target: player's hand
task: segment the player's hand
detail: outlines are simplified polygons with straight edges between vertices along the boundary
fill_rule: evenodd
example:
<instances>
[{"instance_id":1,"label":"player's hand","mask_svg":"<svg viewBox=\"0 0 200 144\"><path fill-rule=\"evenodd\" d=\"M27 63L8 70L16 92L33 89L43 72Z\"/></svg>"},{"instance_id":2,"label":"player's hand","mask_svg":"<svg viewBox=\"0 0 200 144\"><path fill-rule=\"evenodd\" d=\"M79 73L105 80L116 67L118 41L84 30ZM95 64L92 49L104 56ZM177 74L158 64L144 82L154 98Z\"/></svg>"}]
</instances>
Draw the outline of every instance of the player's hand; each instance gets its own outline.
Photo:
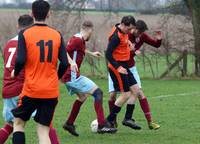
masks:
<instances>
[{"instance_id":1,"label":"player's hand","mask_svg":"<svg viewBox=\"0 0 200 144\"><path fill-rule=\"evenodd\" d=\"M136 56L139 56L141 54L140 50L136 50L135 53Z\"/></svg>"},{"instance_id":2,"label":"player's hand","mask_svg":"<svg viewBox=\"0 0 200 144\"><path fill-rule=\"evenodd\" d=\"M93 56L98 58L103 56L102 55L100 52L97 51L92 53Z\"/></svg>"},{"instance_id":3,"label":"player's hand","mask_svg":"<svg viewBox=\"0 0 200 144\"><path fill-rule=\"evenodd\" d=\"M135 44L133 43L129 40L128 39L128 43L131 51L132 49L134 52L135 48Z\"/></svg>"},{"instance_id":4,"label":"player's hand","mask_svg":"<svg viewBox=\"0 0 200 144\"><path fill-rule=\"evenodd\" d=\"M11 73L11 78L13 78L14 80L15 75L14 74L15 70L13 69Z\"/></svg>"},{"instance_id":5,"label":"player's hand","mask_svg":"<svg viewBox=\"0 0 200 144\"><path fill-rule=\"evenodd\" d=\"M76 63L74 62L73 61L70 65L71 70L75 72L79 71L78 70L78 67Z\"/></svg>"},{"instance_id":6,"label":"player's hand","mask_svg":"<svg viewBox=\"0 0 200 144\"><path fill-rule=\"evenodd\" d=\"M123 67L121 66L117 69L119 73L124 74L128 74L128 73L126 69Z\"/></svg>"},{"instance_id":7,"label":"player's hand","mask_svg":"<svg viewBox=\"0 0 200 144\"><path fill-rule=\"evenodd\" d=\"M157 40L161 40L162 39L162 35L161 31L155 31L155 37Z\"/></svg>"},{"instance_id":8,"label":"player's hand","mask_svg":"<svg viewBox=\"0 0 200 144\"><path fill-rule=\"evenodd\" d=\"M135 44L130 42L129 45L131 51L134 51L135 49Z\"/></svg>"}]
</instances>

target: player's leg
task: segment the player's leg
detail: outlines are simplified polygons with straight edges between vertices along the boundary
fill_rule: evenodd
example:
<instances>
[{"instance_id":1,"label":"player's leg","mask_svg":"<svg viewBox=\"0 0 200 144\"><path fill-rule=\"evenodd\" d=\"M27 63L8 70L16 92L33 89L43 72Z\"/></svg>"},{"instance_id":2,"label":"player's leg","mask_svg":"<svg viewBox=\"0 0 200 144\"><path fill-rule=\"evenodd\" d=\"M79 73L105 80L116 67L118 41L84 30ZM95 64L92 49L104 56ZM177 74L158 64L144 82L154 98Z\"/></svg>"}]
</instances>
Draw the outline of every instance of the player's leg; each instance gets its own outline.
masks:
<instances>
[{"instance_id":1,"label":"player's leg","mask_svg":"<svg viewBox=\"0 0 200 144\"><path fill-rule=\"evenodd\" d=\"M138 90L138 94L137 94L140 104L141 108L144 113L146 119L149 127L151 129L158 129L160 126L157 124L152 122L150 107L147 99L142 90L141 81L139 74L136 67L132 67L131 69L130 67L130 70L134 77L137 82L140 89Z\"/></svg>"},{"instance_id":2,"label":"player's leg","mask_svg":"<svg viewBox=\"0 0 200 144\"><path fill-rule=\"evenodd\" d=\"M112 111L107 118L107 120L109 123L114 125L114 121L116 118L118 113L120 112L121 108L126 101L127 101L130 96L130 93L128 80L128 78L129 80L128 75L124 74L120 74L115 68L111 66L110 68L109 66L109 73L113 81L113 85L115 89L115 91L120 92L121 94L117 99L115 102L114 106L112 110Z\"/></svg>"},{"instance_id":3,"label":"player's leg","mask_svg":"<svg viewBox=\"0 0 200 144\"><path fill-rule=\"evenodd\" d=\"M111 113L113 106L114 108L114 102L115 104L117 94L116 93L114 88L112 79L111 78L109 74L108 77L108 81L109 95L109 102L108 100L109 112Z\"/></svg>"},{"instance_id":4,"label":"player's leg","mask_svg":"<svg viewBox=\"0 0 200 144\"><path fill-rule=\"evenodd\" d=\"M134 110L135 108L135 104L136 100L139 95L139 91L141 87L141 83L139 75L135 66L131 68L129 68L129 69L137 83L137 85L131 87L132 89L132 93L131 91L132 96L130 98L127 103L125 117L124 119L132 119ZM137 87L139 86L139 88Z\"/></svg>"},{"instance_id":5,"label":"player's leg","mask_svg":"<svg viewBox=\"0 0 200 144\"><path fill-rule=\"evenodd\" d=\"M50 127L54 114L55 109L58 101L57 102L57 98L52 98L50 99L35 99L37 107L36 105L36 107L37 111L35 116L34 119L37 123L37 132L39 140L39 144L51 144L50 137L49 138Z\"/></svg>"},{"instance_id":6,"label":"player's leg","mask_svg":"<svg viewBox=\"0 0 200 144\"><path fill-rule=\"evenodd\" d=\"M37 132L39 140L39 144L51 144L50 137L49 139L49 134L50 128L49 127L38 123L37 126Z\"/></svg>"},{"instance_id":7,"label":"player's leg","mask_svg":"<svg viewBox=\"0 0 200 144\"><path fill-rule=\"evenodd\" d=\"M15 118L14 121L13 137L12 141L13 143L14 144L25 144L25 134L24 129L25 125L25 121L20 118Z\"/></svg>"},{"instance_id":8,"label":"player's leg","mask_svg":"<svg viewBox=\"0 0 200 144\"><path fill-rule=\"evenodd\" d=\"M60 144L58 134L57 136L57 132L55 128L51 127L50 126L49 135L51 143L52 144Z\"/></svg>"},{"instance_id":9,"label":"player's leg","mask_svg":"<svg viewBox=\"0 0 200 144\"><path fill-rule=\"evenodd\" d=\"M146 118L149 129L153 129L155 130L160 128L160 125L156 124L157 123L152 122L152 119L150 107L146 96L144 94L142 90L143 89L140 89L139 98L138 96L139 100L139 101L141 108L144 113L145 117Z\"/></svg>"},{"instance_id":10,"label":"player's leg","mask_svg":"<svg viewBox=\"0 0 200 144\"><path fill-rule=\"evenodd\" d=\"M73 104L71 111L66 122L64 123L63 128L73 135L75 136L79 136L79 135L76 131L74 123L79 113L80 109L82 105L86 99L87 98L86 94L77 94L77 98Z\"/></svg>"},{"instance_id":11,"label":"player's leg","mask_svg":"<svg viewBox=\"0 0 200 144\"><path fill-rule=\"evenodd\" d=\"M132 85L130 88L131 92L131 94L127 102L125 116L123 122L122 120L122 124L136 130L140 130L142 128L137 124L136 124L134 119L132 118L133 112L135 108L135 103L137 99L137 97L139 90L138 84L134 84L136 85Z\"/></svg>"},{"instance_id":12,"label":"player's leg","mask_svg":"<svg viewBox=\"0 0 200 144\"><path fill-rule=\"evenodd\" d=\"M85 93L87 93L93 96L94 100L94 106L97 118L98 124L98 128L97 132L100 133L115 133L116 131L116 129L111 127L108 125L107 124L104 116L103 101L103 92L93 81L86 77L84 78L86 83L85 88L89 90Z\"/></svg>"},{"instance_id":13,"label":"player's leg","mask_svg":"<svg viewBox=\"0 0 200 144\"><path fill-rule=\"evenodd\" d=\"M49 135L51 143L52 144L60 144L58 134L57 136L57 132L55 128L53 128L53 119L50 126Z\"/></svg>"},{"instance_id":14,"label":"player's leg","mask_svg":"<svg viewBox=\"0 0 200 144\"><path fill-rule=\"evenodd\" d=\"M131 128L134 129L138 130L142 128L137 124L136 124L134 119L132 119L133 112L135 108L135 102L139 94L139 91L140 89L136 80L134 76L133 77L133 73L129 70L131 69L126 70L128 71L128 77L129 75L128 83L130 87L131 94L129 100L127 102L126 111L124 119L122 122L122 124Z\"/></svg>"},{"instance_id":15,"label":"player's leg","mask_svg":"<svg viewBox=\"0 0 200 144\"><path fill-rule=\"evenodd\" d=\"M120 96L119 96L115 102L114 106L110 114L108 115L107 120L110 124L114 126L114 122L116 119L118 114L121 110L122 107L124 103L127 103L125 102L129 99L130 95L130 92L121 92Z\"/></svg>"},{"instance_id":16,"label":"player's leg","mask_svg":"<svg viewBox=\"0 0 200 144\"><path fill-rule=\"evenodd\" d=\"M5 122L4 128L3 126L0 130L0 143L3 143L1 144L6 143L4 142L8 139L9 135L13 132L13 125L14 117L12 113L11 114L11 110L17 107L18 97L17 95L16 97L5 99L3 99L3 115Z\"/></svg>"},{"instance_id":17,"label":"player's leg","mask_svg":"<svg viewBox=\"0 0 200 144\"><path fill-rule=\"evenodd\" d=\"M12 114L13 114L15 118L14 119L13 139L13 144L25 144L25 134L24 132L25 122L29 120L32 114L35 110L36 109L35 105L35 101L33 99L26 96L24 96L20 101L20 105L16 108L12 110Z\"/></svg>"}]
</instances>

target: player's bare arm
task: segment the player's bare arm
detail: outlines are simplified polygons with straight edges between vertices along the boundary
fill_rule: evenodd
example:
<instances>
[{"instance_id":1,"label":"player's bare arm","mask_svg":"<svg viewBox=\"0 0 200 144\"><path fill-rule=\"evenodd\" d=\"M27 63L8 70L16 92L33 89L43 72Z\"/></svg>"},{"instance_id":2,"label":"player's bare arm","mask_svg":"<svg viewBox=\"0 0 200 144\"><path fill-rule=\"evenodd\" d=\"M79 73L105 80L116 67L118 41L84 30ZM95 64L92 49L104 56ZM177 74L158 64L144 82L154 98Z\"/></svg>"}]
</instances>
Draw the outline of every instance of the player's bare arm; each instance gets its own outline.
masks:
<instances>
[{"instance_id":1,"label":"player's bare arm","mask_svg":"<svg viewBox=\"0 0 200 144\"><path fill-rule=\"evenodd\" d=\"M98 51L92 52L88 50L85 51L85 52L90 55L98 58L101 57L103 57L102 53Z\"/></svg>"},{"instance_id":2,"label":"player's bare arm","mask_svg":"<svg viewBox=\"0 0 200 144\"><path fill-rule=\"evenodd\" d=\"M79 70L78 69L76 62L72 60L68 53L65 54L67 54L67 58L70 64L71 68L71 70L75 72Z\"/></svg>"}]
</instances>

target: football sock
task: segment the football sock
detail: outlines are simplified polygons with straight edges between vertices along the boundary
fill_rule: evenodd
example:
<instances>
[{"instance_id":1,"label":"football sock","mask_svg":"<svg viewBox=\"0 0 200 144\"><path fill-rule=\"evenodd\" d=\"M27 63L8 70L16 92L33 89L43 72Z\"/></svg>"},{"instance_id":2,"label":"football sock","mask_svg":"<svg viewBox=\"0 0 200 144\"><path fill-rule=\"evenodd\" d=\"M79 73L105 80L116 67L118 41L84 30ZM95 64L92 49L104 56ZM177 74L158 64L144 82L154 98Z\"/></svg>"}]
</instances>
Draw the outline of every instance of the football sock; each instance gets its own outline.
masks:
<instances>
[{"instance_id":1,"label":"football sock","mask_svg":"<svg viewBox=\"0 0 200 144\"><path fill-rule=\"evenodd\" d=\"M25 136L24 132L16 131L18 132L15 132L14 131L12 140L13 144L25 144Z\"/></svg>"},{"instance_id":2,"label":"football sock","mask_svg":"<svg viewBox=\"0 0 200 144\"><path fill-rule=\"evenodd\" d=\"M94 106L97 117L98 124L99 126L103 126L105 124L105 120L103 107L102 104L103 94L102 90L98 88L99 89L96 89L92 95L94 98Z\"/></svg>"},{"instance_id":3,"label":"football sock","mask_svg":"<svg viewBox=\"0 0 200 144\"><path fill-rule=\"evenodd\" d=\"M97 119L99 126L101 126L105 124L105 120L103 107L102 106L102 102L98 101L94 101L94 105L96 114L97 115Z\"/></svg>"},{"instance_id":4,"label":"football sock","mask_svg":"<svg viewBox=\"0 0 200 144\"><path fill-rule=\"evenodd\" d=\"M71 111L67 121L68 124L73 124L78 114L79 114L80 108L83 103L81 101L77 100L74 102L74 103Z\"/></svg>"},{"instance_id":5,"label":"football sock","mask_svg":"<svg viewBox=\"0 0 200 144\"><path fill-rule=\"evenodd\" d=\"M135 108L135 104L127 104L126 108L125 119L127 120L132 119L133 112Z\"/></svg>"},{"instance_id":6,"label":"football sock","mask_svg":"<svg viewBox=\"0 0 200 144\"><path fill-rule=\"evenodd\" d=\"M50 128L49 135L51 142L51 144L59 144L59 139L56 132L56 129L52 128Z\"/></svg>"},{"instance_id":7,"label":"football sock","mask_svg":"<svg viewBox=\"0 0 200 144\"><path fill-rule=\"evenodd\" d=\"M143 111L145 116L148 123L151 122L151 117L150 108L148 103L147 98L144 98L140 100L139 99L140 105Z\"/></svg>"},{"instance_id":8,"label":"football sock","mask_svg":"<svg viewBox=\"0 0 200 144\"><path fill-rule=\"evenodd\" d=\"M109 110L111 114L112 109L113 109L115 102L114 100L110 100L108 102L109 106Z\"/></svg>"},{"instance_id":9,"label":"football sock","mask_svg":"<svg viewBox=\"0 0 200 144\"><path fill-rule=\"evenodd\" d=\"M2 128L0 130L0 144L4 144L6 140L7 140L9 136L12 132L13 131L13 127L11 125L7 124Z\"/></svg>"},{"instance_id":10,"label":"football sock","mask_svg":"<svg viewBox=\"0 0 200 144\"><path fill-rule=\"evenodd\" d=\"M122 108L115 105L114 106L111 113L110 114L107 118L107 120L111 122L115 120L117 116L118 112L119 113L121 109Z\"/></svg>"}]
</instances>

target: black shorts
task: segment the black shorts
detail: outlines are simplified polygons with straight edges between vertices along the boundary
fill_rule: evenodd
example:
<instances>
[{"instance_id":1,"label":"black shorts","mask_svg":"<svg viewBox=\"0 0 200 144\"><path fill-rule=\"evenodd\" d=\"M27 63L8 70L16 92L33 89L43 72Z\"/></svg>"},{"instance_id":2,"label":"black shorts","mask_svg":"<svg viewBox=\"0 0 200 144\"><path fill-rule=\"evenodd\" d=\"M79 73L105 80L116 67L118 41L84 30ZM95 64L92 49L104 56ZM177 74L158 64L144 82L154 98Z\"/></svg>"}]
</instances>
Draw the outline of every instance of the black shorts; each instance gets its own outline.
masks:
<instances>
[{"instance_id":1,"label":"black shorts","mask_svg":"<svg viewBox=\"0 0 200 144\"><path fill-rule=\"evenodd\" d=\"M51 122L52 121L55 109L56 106L58 101L57 98L47 99L29 98L31 97L25 96L21 99L21 105L16 108L12 110L12 112L15 118L20 118L24 121L28 121L30 118L33 112L36 110L36 116L35 114L34 119L36 122L46 126L50 126Z\"/></svg>"},{"instance_id":2,"label":"black shorts","mask_svg":"<svg viewBox=\"0 0 200 144\"><path fill-rule=\"evenodd\" d=\"M132 73L131 72L128 67L127 62L119 62L121 66L125 68L127 70L128 74L122 74L117 71L118 70L113 67L113 66L109 64L109 69L108 67L109 73L113 82L113 85L116 92L126 92L130 91L130 87L136 84L137 84L137 82L134 77Z\"/></svg>"}]
</instances>

